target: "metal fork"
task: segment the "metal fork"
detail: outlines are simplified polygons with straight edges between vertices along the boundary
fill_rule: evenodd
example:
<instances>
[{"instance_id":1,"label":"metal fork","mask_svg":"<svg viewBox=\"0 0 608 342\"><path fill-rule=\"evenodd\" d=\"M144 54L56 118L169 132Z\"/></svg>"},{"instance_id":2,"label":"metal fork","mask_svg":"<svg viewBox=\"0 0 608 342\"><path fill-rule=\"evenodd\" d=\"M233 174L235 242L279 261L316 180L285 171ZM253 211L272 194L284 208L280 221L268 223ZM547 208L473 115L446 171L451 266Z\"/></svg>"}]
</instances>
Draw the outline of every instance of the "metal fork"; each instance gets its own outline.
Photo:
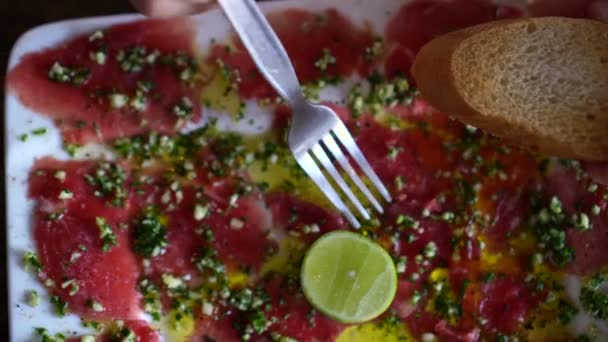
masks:
<instances>
[{"instance_id":1,"label":"metal fork","mask_svg":"<svg viewBox=\"0 0 608 342\"><path fill-rule=\"evenodd\" d=\"M350 164L345 151L351 156L381 195L388 202L392 201L390 195L360 150L346 127L333 110L326 106L310 103L303 97L297 77L288 56L281 43L254 0L218 0L219 3L257 66L258 70L292 109L293 115L288 139L290 148L299 165L311 178L332 203L356 229L361 224L327 179L319 166L326 170L353 206L365 220L369 220L370 214L351 190L334 165L331 156L350 177L369 202L378 212L382 213L382 206L361 179Z\"/></svg>"}]
</instances>

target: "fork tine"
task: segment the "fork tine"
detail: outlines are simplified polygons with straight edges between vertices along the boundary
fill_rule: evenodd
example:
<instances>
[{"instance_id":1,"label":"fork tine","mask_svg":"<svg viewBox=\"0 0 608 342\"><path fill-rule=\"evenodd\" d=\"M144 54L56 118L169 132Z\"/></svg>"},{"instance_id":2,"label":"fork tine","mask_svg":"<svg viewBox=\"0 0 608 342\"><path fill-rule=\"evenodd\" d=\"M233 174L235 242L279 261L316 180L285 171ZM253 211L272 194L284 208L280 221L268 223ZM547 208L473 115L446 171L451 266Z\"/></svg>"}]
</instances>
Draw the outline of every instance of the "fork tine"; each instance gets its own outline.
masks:
<instances>
[{"instance_id":1,"label":"fork tine","mask_svg":"<svg viewBox=\"0 0 608 342\"><path fill-rule=\"evenodd\" d=\"M334 180L338 185L343 192L349 198L356 208L367 221L370 217L369 214L345 182L333 164L327 156L325 151L320 144L315 144L312 148L313 153L323 166L329 173Z\"/></svg>"},{"instance_id":2,"label":"fork tine","mask_svg":"<svg viewBox=\"0 0 608 342\"><path fill-rule=\"evenodd\" d=\"M354 170L338 145L332 136L328 133L323 139L324 144L338 161L341 166L347 173L351 178L360 190L367 198L373 206L379 213L383 213L383 209L379 203L358 175Z\"/></svg>"},{"instance_id":3,"label":"fork tine","mask_svg":"<svg viewBox=\"0 0 608 342\"><path fill-rule=\"evenodd\" d=\"M376 174L360 150L343 122L338 121L333 130L336 137L345 147L357 162L363 171L375 186L387 202L391 202L391 197L388 191Z\"/></svg>"},{"instance_id":4,"label":"fork tine","mask_svg":"<svg viewBox=\"0 0 608 342\"><path fill-rule=\"evenodd\" d=\"M330 184L319 168L310 154L305 153L299 156L296 156L296 160L301 167L324 193L336 208L344 215L354 228L360 228L360 224Z\"/></svg>"}]
</instances>

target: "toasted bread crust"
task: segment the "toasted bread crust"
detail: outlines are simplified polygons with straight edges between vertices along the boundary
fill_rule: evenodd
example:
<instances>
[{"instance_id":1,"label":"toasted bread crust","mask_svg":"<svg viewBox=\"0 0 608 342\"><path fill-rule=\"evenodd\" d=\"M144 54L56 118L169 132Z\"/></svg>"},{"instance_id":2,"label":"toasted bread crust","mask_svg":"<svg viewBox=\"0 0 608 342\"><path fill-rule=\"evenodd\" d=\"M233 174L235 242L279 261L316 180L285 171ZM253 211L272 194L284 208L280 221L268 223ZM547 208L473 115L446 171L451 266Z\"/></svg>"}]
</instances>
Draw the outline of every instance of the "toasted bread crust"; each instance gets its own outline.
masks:
<instances>
[{"instance_id":1,"label":"toasted bread crust","mask_svg":"<svg viewBox=\"0 0 608 342\"><path fill-rule=\"evenodd\" d=\"M546 108L546 115L551 117L548 125L539 126L539 122L521 115L526 107L523 103L512 110L520 113L519 118L504 111L504 106L492 105L492 101L484 101L486 110L482 113L474 108L476 104L471 101L488 96L488 92L484 90L484 77L491 77L475 69L474 65L462 67L463 63L461 49L466 45L481 49L479 53L484 56L483 41L479 42L484 33L491 32L491 39L512 41L520 31L520 25L538 25L547 31L560 24L554 33L559 36L565 30L570 35L588 37L591 33L608 46L608 25L588 20L557 18L528 18L492 22L453 32L437 38L425 45L416 57L412 72L422 96L434 107L455 117L463 122L474 126L516 145L547 155L586 160L603 161L608 160L608 111L603 105L608 102L608 88L602 91L604 86L608 83L608 65L598 67L606 71L605 75L599 75L594 81L598 88L589 90L589 95L595 99L599 97L598 103L586 118L581 118L581 110L564 110L565 106L557 104L548 106L540 99L535 103L536 108ZM521 68L521 78L538 71L537 65L527 64ZM468 73L465 81L481 81L482 86L463 89L463 73ZM589 63L578 63L577 68L591 68ZM588 57L602 59L605 51L598 51L601 55ZM537 99L532 97L527 100L533 102ZM563 48L573 48L565 43ZM590 86L576 88L587 90ZM597 69L597 65L593 64L593 72ZM567 123L568 127L558 127ZM583 104L575 103L579 107Z\"/></svg>"}]
</instances>

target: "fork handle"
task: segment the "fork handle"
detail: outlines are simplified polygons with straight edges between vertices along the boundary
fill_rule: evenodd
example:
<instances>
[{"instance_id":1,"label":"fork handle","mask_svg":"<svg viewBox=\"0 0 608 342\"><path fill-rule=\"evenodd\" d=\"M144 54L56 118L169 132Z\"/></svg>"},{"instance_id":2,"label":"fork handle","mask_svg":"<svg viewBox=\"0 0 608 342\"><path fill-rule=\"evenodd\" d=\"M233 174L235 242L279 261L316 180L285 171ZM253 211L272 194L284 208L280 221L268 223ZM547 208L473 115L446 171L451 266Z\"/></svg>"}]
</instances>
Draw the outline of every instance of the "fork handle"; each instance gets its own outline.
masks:
<instances>
[{"instance_id":1,"label":"fork handle","mask_svg":"<svg viewBox=\"0 0 608 342\"><path fill-rule=\"evenodd\" d=\"M299 104L304 100L302 96L299 83L293 67L283 46L254 0L217 0L257 66L258 70L277 92L283 98L293 107Z\"/></svg>"}]
</instances>

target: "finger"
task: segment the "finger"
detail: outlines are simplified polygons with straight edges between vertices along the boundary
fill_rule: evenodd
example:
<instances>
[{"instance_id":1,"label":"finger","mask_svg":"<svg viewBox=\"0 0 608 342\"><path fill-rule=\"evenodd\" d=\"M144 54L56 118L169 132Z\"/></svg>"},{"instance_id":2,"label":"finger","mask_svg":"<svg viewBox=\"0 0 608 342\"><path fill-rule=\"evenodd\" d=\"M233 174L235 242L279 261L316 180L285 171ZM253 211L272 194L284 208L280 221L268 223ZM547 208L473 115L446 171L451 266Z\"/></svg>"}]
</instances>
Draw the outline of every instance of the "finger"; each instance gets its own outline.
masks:
<instances>
[{"instance_id":1,"label":"finger","mask_svg":"<svg viewBox=\"0 0 608 342\"><path fill-rule=\"evenodd\" d=\"M599 20L604 22L608 22L608 0L597 0L590 4L588 8L588 14L591 18Z\"/></svg>"},{"instance_id":2,"label":"finger","mask_svg":"<svg viewBox=\"0 0 608 342\"><path fill-rule=\"evenodd\" d=\"M145 15L159 17L168 17L193 14L203 12L213 6L213 1L207 0L131 0L134 6Z\"/></svg>"}]
</instances>

